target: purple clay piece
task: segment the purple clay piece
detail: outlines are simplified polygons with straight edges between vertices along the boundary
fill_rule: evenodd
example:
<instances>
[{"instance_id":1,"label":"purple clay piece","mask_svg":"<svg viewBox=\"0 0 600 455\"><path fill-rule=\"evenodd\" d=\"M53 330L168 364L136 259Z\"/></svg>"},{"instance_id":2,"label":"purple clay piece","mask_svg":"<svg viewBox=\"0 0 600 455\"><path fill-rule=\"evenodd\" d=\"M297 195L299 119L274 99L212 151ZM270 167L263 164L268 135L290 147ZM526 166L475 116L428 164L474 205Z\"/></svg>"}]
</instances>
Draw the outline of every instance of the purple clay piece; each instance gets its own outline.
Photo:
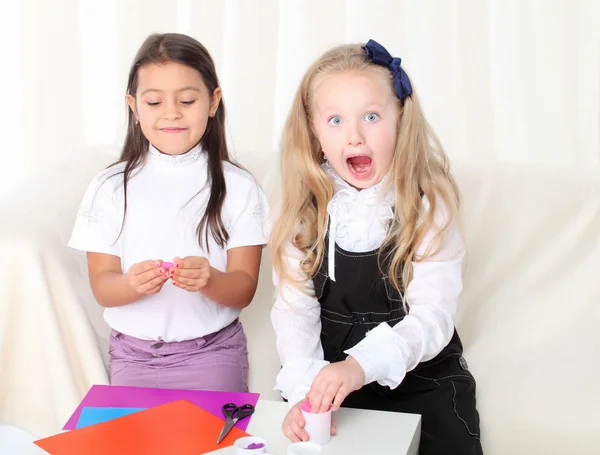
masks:
<instances>
[{"instance_id":1,"label":"purple clay piece","mask_svg":"<svg viewBox=\"0 0 600 455\"><path fill-rule=\"evenodd\" d=\"M173 267L173 263L171 262L162 262L162 267L166 270L168 270Z\"/></svg>"},{"instance_id":2,"label":"purple clay piece","mask_svg":"<svg viewBox=\"0 0 600 455\"><path fill-rule=\"evenodd\" d=\"M251 450L254 449L259 449L264 447L265 445L262 443L252 443L245 448Z\"/></svg>"}]
</instances>

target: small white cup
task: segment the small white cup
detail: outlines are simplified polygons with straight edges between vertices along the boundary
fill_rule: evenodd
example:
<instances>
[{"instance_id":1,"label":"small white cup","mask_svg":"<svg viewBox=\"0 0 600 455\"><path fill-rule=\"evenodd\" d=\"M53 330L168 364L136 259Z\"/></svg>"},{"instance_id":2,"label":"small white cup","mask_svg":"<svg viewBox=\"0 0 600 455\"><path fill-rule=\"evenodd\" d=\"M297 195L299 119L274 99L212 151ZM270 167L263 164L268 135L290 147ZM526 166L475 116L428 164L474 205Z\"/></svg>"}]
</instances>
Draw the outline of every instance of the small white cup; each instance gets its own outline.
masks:
<instances>
[{"instance_id":1,"label":"small white cup","mask_svg":"<svg viewBox=\"0 0 600 455\"><path fill-rule=\"evenodd\" d=\"M287 451L287 455L321 455L323 452L323 448L319 445L309 442L296 442L298 443L293 443L289 445Z\"/></svg>"},{"instance_id":2,"label":"small white cup","mask_svg":"<svg viewBox=\"0 0 600 455\"><path fill-rule=\"evenodd\" d=\"M305 406L301 406L301 411L305 421L305 426L304 428L307 432L309 436L309 442L320 445L324 445L330 442L331 436L331 407L327 412L321 413L313 413L303 410Z\"/></svg>"},{"instance_id":3,"label":"small white cup","mask_svg":"<svg viewBox=\"0 0 600 455\"><path fill-rule=\"evenodd\" d=\"M235 442L234 445L236 451L236 455L245 455L262 454L266 454L267 449L266 442L263 438L249 436L247 437L238 438ZM253 443L256 444L263 444L263 447L254 449L248 449L247 447Z\"/></svg>"}]
</instances>

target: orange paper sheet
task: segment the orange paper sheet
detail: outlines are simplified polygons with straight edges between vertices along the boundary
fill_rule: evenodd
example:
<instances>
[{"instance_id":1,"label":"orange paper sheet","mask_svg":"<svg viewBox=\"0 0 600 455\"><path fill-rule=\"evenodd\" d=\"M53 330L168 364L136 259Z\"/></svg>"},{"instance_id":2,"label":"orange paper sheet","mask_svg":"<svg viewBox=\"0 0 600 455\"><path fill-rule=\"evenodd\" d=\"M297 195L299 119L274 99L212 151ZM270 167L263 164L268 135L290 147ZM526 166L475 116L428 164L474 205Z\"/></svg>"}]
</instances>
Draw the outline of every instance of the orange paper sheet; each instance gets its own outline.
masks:
<instances>
[{"instance_id":1,"label":"orange paper sheet","mask_svg":"<svg viewBox=\"0 0 600 455\"><path fill-rule=\"evenodd\" d=\"M216 441L225 421L186 400L179 400L105 422L59 434L36 441L37 445L52 455L138 455L162 455L166 454L197 455L202 454L232 445L236 439L249 435L235 426L219 445Z\"/></svg>"}]
</instances>

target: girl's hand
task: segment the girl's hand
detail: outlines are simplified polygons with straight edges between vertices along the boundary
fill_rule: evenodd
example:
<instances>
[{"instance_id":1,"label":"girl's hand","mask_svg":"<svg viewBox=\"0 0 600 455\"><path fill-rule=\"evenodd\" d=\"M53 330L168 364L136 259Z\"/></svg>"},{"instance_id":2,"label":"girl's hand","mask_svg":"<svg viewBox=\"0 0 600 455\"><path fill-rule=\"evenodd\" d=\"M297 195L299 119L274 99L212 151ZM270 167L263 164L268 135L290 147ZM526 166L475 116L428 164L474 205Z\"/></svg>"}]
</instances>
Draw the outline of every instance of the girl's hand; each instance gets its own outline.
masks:
<instances>
[{"instance_id":1,"label":"girl's hand","mask_svg":"<svg viewBox=\"0 0 600 455\"><path fill-rule=\"evenodd\" d=\"M302 401L291 408L288 412L282 424L282 428L285 436L292 442L307 441L309 440L309 436L304 428L305 424L305 420L300 409ZM336 429L334 420L332 415L331 426L331 433L332 435L336 434Z\"/></svg>"},{"instance_id":2,"label":"girl's hand","mask_svg":"<svg viewBox=\"0 0 600 455\"><path fill-rule=\"evenodd\" d=\"M309 436L304 428L305 424L305 420L300 409L301 402L299 402L290 409L286 415L282 424L282 429L285 436L292 442L307 441L309 440Z\"/></svg>"},{"instance_id":3,"label":"girl's hand","mask_svg":"<svg viewBox=\"0 0 600 455\"><path fill-rule=\"evenodd\" d=\"M327 365L319 372L313 382L310 390L307 395L307 398L311 404L311 412L321 413L327 411L331 405L332 411L338 410L345 398L352 392L359 389L364 385L365 377L364 371L358 362L353 357L349 356L345 361L338 362Z\"/></svg>"},{"instance_id":4,"label":"girl's hand","mask_svg":"<svg viewBox=\"0 0 600 455\"><path fill-rule=\"evenodd\" d=\"M206 287L211 275L211 268L208 259L204 257L191 256L183 258L176 257L173 261L173 266L168 272L168 277L172 280L174 285L182 289L192 292L196 292L201 290Z\"/></svg>"},{"instance_id":5,"label":"girl's hand","mask_svg":"<svg viewBox=\"0 0 600 455\"><path fill-rule=\"evenodd\" d=\"M126 274L129 285L139 294L144 295L150 295L158 293L160 291L168 278L160 273L161 261L152 260L148 260L132 265Z\"/></svg>"}]
</instances>

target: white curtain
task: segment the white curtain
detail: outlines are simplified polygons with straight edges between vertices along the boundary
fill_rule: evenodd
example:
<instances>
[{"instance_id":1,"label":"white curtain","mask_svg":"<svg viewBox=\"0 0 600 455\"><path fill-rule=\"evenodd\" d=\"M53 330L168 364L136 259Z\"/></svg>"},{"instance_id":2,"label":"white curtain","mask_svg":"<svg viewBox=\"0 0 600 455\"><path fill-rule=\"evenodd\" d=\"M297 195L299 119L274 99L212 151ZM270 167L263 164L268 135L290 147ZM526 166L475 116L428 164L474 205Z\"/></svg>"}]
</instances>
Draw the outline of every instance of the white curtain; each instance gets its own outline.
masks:
<instances>
[{"instance_id":1,"label":"white curtain","mask_svg":"<svg viewBox=\"0 0 600 455\"><path fill-rule=\"evenodd\" d=\"M323 50L338 43L375 39L402 58L427 114L452 160L521 161L549 164L600 165L600 2L593 0L111 0L0 0L0 39L3 44L0 84L2 107L0 111L0 193L8 191L18 180L90 145L121 144L125 123L124 93L128 66L142 41L151 32L183 32L196 38L208 48L217 64L228 112L229 139L237 156L249 152L274 153L289 105L303 71Z\"/></svg>"}]
</instances>

